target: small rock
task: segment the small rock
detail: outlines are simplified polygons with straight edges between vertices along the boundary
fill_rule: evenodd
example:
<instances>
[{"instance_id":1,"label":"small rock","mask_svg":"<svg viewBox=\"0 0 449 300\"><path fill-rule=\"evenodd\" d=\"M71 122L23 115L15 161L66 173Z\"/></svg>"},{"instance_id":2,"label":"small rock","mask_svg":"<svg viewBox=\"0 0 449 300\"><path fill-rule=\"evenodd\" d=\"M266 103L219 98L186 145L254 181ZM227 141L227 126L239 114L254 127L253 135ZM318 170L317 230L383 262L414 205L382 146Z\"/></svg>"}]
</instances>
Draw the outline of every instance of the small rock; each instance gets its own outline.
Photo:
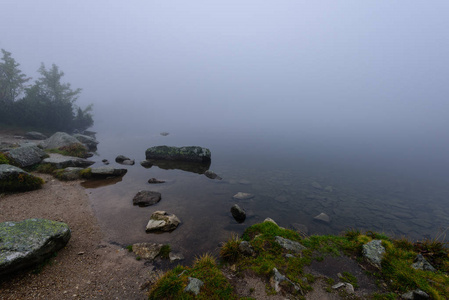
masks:
<instances>
[{"instance_id":1,"label":"small rock","mask_svg":"<svg viewBox=\"0 0 449 300\"><path fill-rule=\"evenodd\" d=\"M141 163L141 167L142 166L145 168L151 168L153 165L153 163L148 160L143 160L145 161L141 161L140 165Z\"/></svg>"},{"instance_id":2,"label":"small rock","mask_svg":"<svg viewBox=\"0 0 449 300\"><path fill-rule=\"evenodd\" d=\"M167 136L170 134L167 132L161 132L160 135L163 136Z\"/></svg>"},{"instance_id":3,"label":"small rock","mask_svg":"<svg viewBox=\"0 0 449 300\"><path fill-rule=\"evenodd\" d=\"M207 177L211 179L214 179L221 180L223 179L214 172L209 170L206 170L204 174Z\"/></svg>"},{"instance_id":4,"label":"small rock","mask_svg":"<svg viewBox=\"0 0 449 300\"><path fill-rule=\"evenodd\" d=\"M155 178L150 178L148 181L148 183L153 184L165 183L165 181L163 180L159 180Z\"/></svg>"},{"instance_id":5,"label":"small rock","mask_svg":"<svg viewBox=\"0 0 449 300\"><path fill-rule=\"evenodd\" d=\"M127 160L131 160L131 159L123 155L118 155L115 160L117 163L123 163L123 161Z\"/></svg>"},{"instance_id":6,"label":"small rock","mask_svg":"<svg viewBox=\"0 0 449 300\"><path fill-rule=\"evenodd\" d=\"M127 160L124 160L120 163L123 165L133 165L135 164L135 160L125 159Z\"/></svg>"},{"instance_id":7,"label":"small rock","mask_svg":"<svg viewBox=\"0 0 449 300\"><path fill-rule=\"evenodd\" d=\"M192 292L196 295L198 295L200 293L200 289L204 284L204 282L196 278L190 277L188 277L189 281L189 282L185 289L184 288L184 292Z\"/></svg>"},{"instance_id":8,"label":"small rock","mask_svg":"<svg viewBox=\"0 0 449 300\"><path fill-rule=\"evenodd\" d=\"M303 250L307 249L306 247L302 245L299 242L293 241L276 235L275 240L280 246L289 251L294 251L292 252L298 253L302 251Z\"/></svg>"},{"instance_id":9,"label":"small rock","mask_svg":"<svg viewBox=\"0 0 449 300\"><path fill-rule=\"evenodd\" d=\"M234 204L231 208L230 212L231 210L232 215L237 222L240 223L244 222L246 218L246 214L245 211L236 204Z\"/></svg>"},{"instance_id":10,"label":"small rock","mask_svg":"<svg viewBox=\"0 0 449 300\"><path fill-rule=\"evenodd\" d=\"M140 191L134 196L133 201L133 205L137 205L141 207L144 207L153 205L157 203L161 200L161 195L159 192L149 191Z\"/></svg>"},{"instance_id":11,"label":"small rock","mask_svg":"<svg viewBox=\"0 0 449 300\"><path fill-rule=\"evenodd\" d=\"M146 232L150 232L159 231L167 232L172 231L178 227L178 226L181 222L178 217L173 214L168 214L167 212L163 211L157 211L152 214L148 223L146 227Z\"/></svg>"},{"instance_id":12,"label":"small rock","mask_svg":"<svg viewBox=\"0 0 449 300\"><path fill-rule=\"evenodd\" d=\"M426 293L423 291L419 289L415 289L417 290L410 291L401 295L401 298L404 299L411 300L415 300L430 299L430 296Z\"/></svg>"},{"instance_id":13,"label":"small rock","mask_svg":"<svg viewBox=\"0 0 449 300\"><path fill-rule=\"evenodd\" d=\"M147 260L153 260L159 255L161 250L163 246L162 244L150 243L137 243L132 245L132 250L135 255Z\"/></svg>"},{"instance_id":14,"label":"small rock","mask_svg":"<svg viewBox=\"0 0 449 300\"><path fill-rule=\"evenodd\" d=\"M380 240L373 240L363 245L363 255L372 263L379 268L381 267L381 261L385 252L385 248L382 245L382 241Z\"/></svg>"},{"instance_id":15,"label":"small rock","mask_svg":"<svg viewBox=\"0 0 449 300\"><path fill-rule=\"evenodd\" d=\"M345 284L341 282L338 283L332 286L333 289L338 289L344 286Z\"/></svg>"},{"instance_id":16,"label":"small rock","mask_svg":"<svg viewBox=\"0 0 449 300\"><path fill-rule=\"evenodd\" d=\"M420 270L436 272L436 269L420 254L418 254L414 260L414 262L411 266L415 269L420 269Z\"/></svg>"},{"instance_id":17,"label":"small rock","mask_svg":"<svg viewBox=\"0 0 449 300\"><path fill-rule=\"evenodd\" d=\"M252 256L254 253L254 251L252 247L249 242L245 241L242 241L239 245L239 251L244 255L248 256Z\"/></svg>"},{"instance_id":18,"label":"small rock","mask_svg":"<svg viewBox=\"0 0 449 300\"><path fill-rule=\"evenodd\" d=\"M254 195L249 193L239 192L232 197L235 199L242 200L246 200L254 198Z\"/></svg>"},{"instance_id":19,"label":"small rock","mask_svg":"<svg viewBox=\"0 0 449 300\"><path fill-rule=\"evenodd\" d=\"M178 253L174 253L170 252L169 254L169 258L171 262L177 261L180 260L184 260L184 256L182 254Z\"/></svg>"},{"instance_id":20,"label":"small rock","mask_svg":"<svg viewBox=\"0 0 449 300\"><path fill-rule=\"evenodd\" d=\"M269 222L274 224L278 226L278 224L272 219L268 217L262 222Z\"/></svg>"},{"instance_id":21,"label":"small rock","mask_svg":"<svg viewBox=\"0 0 449 300\"><path fill-rule=\"evenodd\" d=\"M323 222L327 224L330 223L330 219L328 215L324 213L320 213L320 214L314 217L314 220Z\"/></svg>"},{"instance_id":22,"label":"small rock","mask_svg":"<svg viewBox=\"0 0 449 300\"><path fill-rule=\"evenodd\" d=\"M274 274L272 278L271 276L270 282L275 291L279 293L281 290L280 282L286 281L292 285L296 291L300 291L302 295L302 291L300 287L285 276L280 273L277 269L278 268L273 268L273 272Z\"/></svg>"}]
</instances>

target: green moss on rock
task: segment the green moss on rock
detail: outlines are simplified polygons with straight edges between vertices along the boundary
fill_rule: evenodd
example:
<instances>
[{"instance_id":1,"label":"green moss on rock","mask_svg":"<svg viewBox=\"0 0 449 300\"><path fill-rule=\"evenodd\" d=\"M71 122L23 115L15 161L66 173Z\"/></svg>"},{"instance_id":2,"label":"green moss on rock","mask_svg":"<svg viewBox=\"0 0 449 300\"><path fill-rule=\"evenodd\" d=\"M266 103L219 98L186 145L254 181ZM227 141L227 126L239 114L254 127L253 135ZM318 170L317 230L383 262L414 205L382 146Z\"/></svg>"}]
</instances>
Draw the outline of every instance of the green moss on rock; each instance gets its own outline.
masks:
<instances>
[{"instance_id":1,"label":"green moss on rock","mask_svg":"<svg viewBox=\"0 0 449 300\"><path fill-rule=\"evenodd\" d=\"M21 192L33 190L41 188L45 181L39 177L33 175L17 167L12 166L10 165L4 164L0 166L0 192Z\"/></svg>"}]
</instances>

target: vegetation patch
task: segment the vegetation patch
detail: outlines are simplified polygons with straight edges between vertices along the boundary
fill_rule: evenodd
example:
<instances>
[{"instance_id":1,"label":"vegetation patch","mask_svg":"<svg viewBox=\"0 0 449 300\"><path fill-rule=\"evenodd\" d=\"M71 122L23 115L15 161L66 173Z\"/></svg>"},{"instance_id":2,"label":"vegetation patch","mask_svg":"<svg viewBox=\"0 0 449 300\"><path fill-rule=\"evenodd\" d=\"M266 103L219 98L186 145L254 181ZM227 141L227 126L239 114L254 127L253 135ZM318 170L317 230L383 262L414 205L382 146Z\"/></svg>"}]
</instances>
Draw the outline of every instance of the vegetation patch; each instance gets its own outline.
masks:
<instances>
[{"instance_id":1,"label":"vegetation patch","mask_svg":"<svg viewBox=\"0 0 449 300\"><path fill-rule=\"evenodd\" d=\"M0 164L5 164L14 165L14 162L6 153L0 152Z\"/></svg>"},{"instance_id":2,"label":"vegetation patch","mask_svg":"<svg viewBox=\"0 0 449 300\"><path fill-rule=\"evenodd\" d=\"M82 158L86 158L88 152L86 148L81 144L73 144L69 146L64 146L57 149L47 149L46 152L51 153L55 153L60 154L65 156L69 156Z\"/></svg>"},{"instance_id":3,"label":"vegetation patch","mask_svg":"<svg viewBox=\"0 0 449 300\"><path fill-rule=\"evenodd\" d=\"M49 174L53 174L53 173L57 168L55 166L51 164L43 163L44 164L40 164L36 167L36 171L40 173Z\"/></svg>"},{"instance_id":4,"label":"vegetation patch","mask_svg":"<svg viewBox=\"0 0 449 300\"><path fill-rule=\"evenodd\" d=\"M161 258L168 259L169 257L169 255L171 251L171 249L170 245L166 244L168 245L163 245L161 248L160 253L159 251L159 255Z\"/></svg>"}]
</instances>

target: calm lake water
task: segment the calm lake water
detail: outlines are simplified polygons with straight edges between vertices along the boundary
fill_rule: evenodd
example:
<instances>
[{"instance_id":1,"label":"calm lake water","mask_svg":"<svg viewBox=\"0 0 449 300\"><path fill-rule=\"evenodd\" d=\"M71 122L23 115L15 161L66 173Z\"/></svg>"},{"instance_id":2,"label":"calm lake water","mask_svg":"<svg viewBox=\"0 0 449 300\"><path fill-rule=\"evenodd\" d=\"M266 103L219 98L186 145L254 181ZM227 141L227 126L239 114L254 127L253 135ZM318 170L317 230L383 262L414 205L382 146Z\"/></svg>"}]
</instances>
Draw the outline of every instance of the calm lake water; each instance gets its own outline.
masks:
<instances>
[{"instance_id":1,"label":"calm lake water","mask_svg":"<svg viewBox=\"0 0 449 300\"><path fill-rule=\"evenodd\" d=\"M128 173L119 180L102 182L101 186L87 185L94 210L110 242L126 245L141 242L169 243L173 251L183 253L188 264L196 255L206 252L217 253L219 244L236 233L240 235L247 226L263 221L267 217L274 219L280 226L291 228L306 227L309 234L337 234L349 228L378 231L394 236L407 236L412 239L433 238L441 235L449 225L449 181L444 166L430 159L417 160L393 149L387 152L354 144L341 146L336 143L320 144L311 140L294 139L284 136L268 138L262 134L212 134L172 133L165 137L156 132L150 133L122 133L110 134L99 132L97 138L99 142L95 166L101 166L101 159L108 159L112 166L128 168ZM148 169L141 166L139 162L145 159L145 149L159 145L184 146L197 145L209 148L213 154L210 169L222 177L221 181L209 179L204 175L177 169L164 170L155 166ZM157 210L164 210L181 218L182 224L171 233L146 234L145 227L152 213ZM134 195L141 190L159 191L163 199L153 207L139 207L131 205ZM245 209L248 215L245 223L239 224L231 216L230 209L235 202ZM113 160L119 153L136 160L135 166L121 166ZM236 200L231 197L238 192L253 193L255 197L249 200ZM331 219L329 225L315 221L314 216L325 212ZM167 181L163 184L153 185L146 182L153 177Z\"/></svg>"}]
</instances>

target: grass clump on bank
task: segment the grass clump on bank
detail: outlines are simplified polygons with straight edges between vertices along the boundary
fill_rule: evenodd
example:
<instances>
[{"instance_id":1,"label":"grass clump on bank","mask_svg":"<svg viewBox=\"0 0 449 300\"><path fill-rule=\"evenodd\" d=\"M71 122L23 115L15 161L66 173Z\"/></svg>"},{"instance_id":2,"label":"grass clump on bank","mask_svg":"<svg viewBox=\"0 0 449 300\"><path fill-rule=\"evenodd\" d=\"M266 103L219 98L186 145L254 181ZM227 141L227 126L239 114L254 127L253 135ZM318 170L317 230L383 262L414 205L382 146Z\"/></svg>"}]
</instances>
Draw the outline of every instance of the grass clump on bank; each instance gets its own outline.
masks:
<instances>
[{"instance_id":1,"label":"grass clump on bank","mask_svg":"<svg viewBox=\"0 0 449 300\"><path fill-rule=\"evenodd\" d=\"M83 145L79 144L73 144L69 146L64 146L57 149L47 149L46 152L51 153L55 153L60 154L66 156L70 156L74 157L85 158L88 156L88 152L86 148Z\"/></svg>"},{"instance_id":2,"label":"grass clump on bank","mask_svg":"<svg viewBox=\"0 0 449 300\"><path fill-rule=\"evenodd\" d=\"M164 274L153 287L149 295L149 299L238 299L233 290L233 288L224 276L217 265L215 258L211 254L206 254L196 259L192 267L178 266ZM194 293L184 291L189 282L189 277L199 279L204 283L201 287L199 294L196 297Z\"/></svg>"}]
</instances>

